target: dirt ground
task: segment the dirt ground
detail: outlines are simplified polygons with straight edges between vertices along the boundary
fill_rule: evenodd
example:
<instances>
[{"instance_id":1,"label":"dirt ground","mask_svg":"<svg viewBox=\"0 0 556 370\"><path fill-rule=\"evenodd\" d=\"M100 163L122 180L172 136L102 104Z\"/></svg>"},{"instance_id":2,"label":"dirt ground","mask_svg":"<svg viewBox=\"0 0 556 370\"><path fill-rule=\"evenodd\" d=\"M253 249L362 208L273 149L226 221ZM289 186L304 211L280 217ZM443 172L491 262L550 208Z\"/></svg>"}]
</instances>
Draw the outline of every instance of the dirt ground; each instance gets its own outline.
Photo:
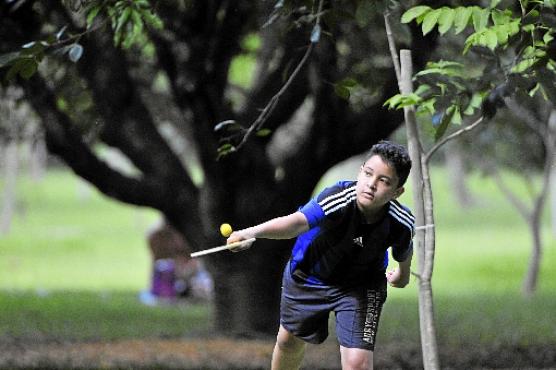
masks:
<instances>
[{"instance_id":1,"label":"dirt ground","mask_svg":"<svg viewBox=\"0 0 556 370\"><path fill-rule=\"evenodd\" d=\"M267 340L238 340L217 338L213 339L190 339L130 340L114 342L85 342L81 343L42 341L0 340L0 369L185 369L205 370L228 369L246 370L257 369L268 369L274 342ZM548 345L544 348L534 347L517 347L440 349L441 369L523 369L556 369L556 348ZM406 370L422 368L420 349L417 345L411 348L404 346L395 347L389 346L377 348L375 355L375 369L401 369ZM337 346L332 342L316 346L308 346L303 369L338 369L340 363Z\"/></svg>"}]
</instances>

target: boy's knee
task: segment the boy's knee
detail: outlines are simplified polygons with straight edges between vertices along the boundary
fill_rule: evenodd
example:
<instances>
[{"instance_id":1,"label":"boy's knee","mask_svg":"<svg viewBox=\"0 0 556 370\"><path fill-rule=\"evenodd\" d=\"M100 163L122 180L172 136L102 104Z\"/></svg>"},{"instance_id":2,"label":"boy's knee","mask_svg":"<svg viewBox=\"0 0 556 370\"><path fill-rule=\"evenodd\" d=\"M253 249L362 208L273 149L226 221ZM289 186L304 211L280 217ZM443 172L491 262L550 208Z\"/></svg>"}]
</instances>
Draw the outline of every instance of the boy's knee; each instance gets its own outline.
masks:
<instances>
[{"instance_id":1,"label":"boy's knee","mask_svg":"<svg viewBox=\"0 0 556 370\"><path fill-rule=\"evenodd\" d=\"M341 352L342 356L342 370L368 370L373 369L373 355L372 351L361 350L347 349L343 348Z\"/></svg>"},{"instance_id":2,"label":"boy's knee","mask_svg":"<svg viewBox=\"0 0 556 370\"><path fill-rule=\"evenodd\" d=\"M297 352L303 350L305 347L305 342L295 336L284 329L281 329L278 333L276 343L277 347L281 350L287 352Z\"/></svg>"}]
</instances>

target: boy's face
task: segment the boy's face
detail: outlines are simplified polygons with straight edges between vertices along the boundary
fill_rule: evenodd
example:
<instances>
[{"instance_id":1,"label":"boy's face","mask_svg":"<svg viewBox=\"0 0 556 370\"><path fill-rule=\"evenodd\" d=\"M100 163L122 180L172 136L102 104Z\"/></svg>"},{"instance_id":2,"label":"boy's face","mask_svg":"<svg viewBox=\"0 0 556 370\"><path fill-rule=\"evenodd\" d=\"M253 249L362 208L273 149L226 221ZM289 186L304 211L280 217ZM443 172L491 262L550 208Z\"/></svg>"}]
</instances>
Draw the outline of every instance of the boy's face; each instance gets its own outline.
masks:
<instances>
[{"instance_id":1,"label":"boy's face","mask_svg":"<svg viewBox=\"0 0 556 370\"><path fill-rule=\"evenodd\" d=\"M399 180L395 169L387 164L379 155L374 155L365 162L361 168L357 178L357 184L356 188L357 202L359 208L365 215L372 215L376 212L379 212L385 204L401 195L404 191L403 187L398 187Z\"/></svg>"}]
</instances>

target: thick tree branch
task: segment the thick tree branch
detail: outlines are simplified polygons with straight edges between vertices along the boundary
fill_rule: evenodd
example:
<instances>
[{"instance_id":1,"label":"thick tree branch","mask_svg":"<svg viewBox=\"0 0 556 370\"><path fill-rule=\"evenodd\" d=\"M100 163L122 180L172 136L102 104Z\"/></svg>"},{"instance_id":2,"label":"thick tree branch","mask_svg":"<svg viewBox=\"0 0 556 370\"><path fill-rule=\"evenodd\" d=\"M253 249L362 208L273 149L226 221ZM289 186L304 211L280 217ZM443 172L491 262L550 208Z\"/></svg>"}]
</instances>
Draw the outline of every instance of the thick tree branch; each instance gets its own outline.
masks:
<instances>
[{"instance_id":1,"label":"thick tree branch","mask_svg":"<svg viewBox=\"0 0 556 370\"><path fill-rule=\"evenodd\" d=\"M161 192L167 191L164 184L145 178L134 178L123 175L98 158L90 149L88 144L82 141L81 134L71 122L68 116L56 109L56 97L41 77L38 74L22 85L30 102L35 110L39 115L46 134L47 145L51 152L62 157L74 172L79 176L90 182L102 192L114 198L127 203L161 209L169 208L171 204L165 204L160 200L173 198L172 193L161 197Z\"/></svg>"}]
</instances>

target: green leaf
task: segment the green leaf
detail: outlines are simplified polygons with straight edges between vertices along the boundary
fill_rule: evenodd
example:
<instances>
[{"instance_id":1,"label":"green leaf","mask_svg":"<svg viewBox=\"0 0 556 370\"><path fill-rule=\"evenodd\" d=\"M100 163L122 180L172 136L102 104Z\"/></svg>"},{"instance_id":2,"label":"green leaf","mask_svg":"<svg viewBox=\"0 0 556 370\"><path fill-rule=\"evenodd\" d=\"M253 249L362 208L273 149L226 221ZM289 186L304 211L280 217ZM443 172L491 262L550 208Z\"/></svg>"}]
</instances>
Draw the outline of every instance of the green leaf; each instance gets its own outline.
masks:
<instances>
[{"instance_id":1,"label":"green leaf","mask_svg":"<svg viewBox=\"0 0 556 370\"><path fill-rule=\"evenodd\" d=\"M372 1L365 0L360 2L356 10L355 14L355 18L358 25L363 28L367 26L372 18L375 11L374 9L374 5Z\"/></svg>"},{"instance_id":2,"label":"green leaf","mask_svg":"<svg viewBox=\"0 0 556 370\"><path fill-rule=\"evenodd\" d=\"M446 7L442 7L444 8L441 8L441 13L438 19L439 28L438 29L439 33L442 35L449 31L453 24L456 15L456 11L454 9Z\"/></svg>"},{"instance_id":3,"label":"green leaf","mask_svg":"<svg viewBox=\"0 0 556 370\"><path fill-rule=\"evenodd\" d=\"M256 136L260 137L264 137L269 136L272 132L272 130L267 128L263 128L265 129L258 130L256 133Z\"/></svg>"},{"instance_id":4,"label":"green leaf","mask_svg":"<svg viewBox=\"0 0 556 370\"><path fill-rule=\"evenodd\" d=\"M432 10L429 6L420 5L422 6L418 6L411 8L405 12L404 13L401 18L401 22L404 23L408 23Z\"/></svg>"},{"instance_id":5,"label":"green leaf","mask_svg":"<svg viewBox=\"0 0 556 370\"><path fill-rule=\"evenodd\" d=\"M19 71L20 76L25 79L28 80L37 71L38 65L34 58L26 58L22 61L22 65Z\"/></svg>"},{"instance_id":6,"label":"green leaf","mask_svg":"<svg viewBox=\"0 0 556 370\"><path fill-rule=\"evenodd\" d=\"M456 125L461 125L462 121L462 118L459 106L454 106L454 113L451 118L450 123Z\"/></svg>"},{"instance_id":7,"label":"green leaf","mask_svg":"<svg viewBox=\"0 0 556 370\"><path fill-rule=\"evenodd\" d=\"M535 94L541 89L541 87L540 83L537 83L534 88L529 91L528 94L528 95L532 97L536 95Z\"/></svg>"},{"instance_id":8,"label":"green leaf","mask_svg":"<svg viewBox=\"0 0 556 370\"><path fill-rule=\"evenodd\" d=\"M462 53L465 55L471 47L477 45L479 41L479 34L475 33L473 33L467 38L464 44L464 48Z\"/></svg>"},{"instance_id":9,"label":"green leaf","mask_svg":"<svg viewBox=\"0 0 556 370\"><path fill-rule=\"evenodd\" d=\"M6 81L11 81L19 74L23 79L28 79L37 71L38 63L34 58L30 57L22 57L14 60L5 77Z\"/></svg>"},{"instance_id":10,"label":"green leaf","mask_svg":"<svg viewBox=\"0 0 556 370\"><path fill-rule=\"evenodd\" d=\"M132 13L132 8L130 7L126 7L117 19L117 21L115 25L113 23L114 31L114 41L117 46L120 45L121 42L124 37L123 30L122 30L125 24L126 25L130 18Z\"/></svg>"},{"instance_id":11,"label":"green leaf","mask_svg":"<svg viewBox=\"0 0 556 370\"><path fill-rule=\"evenodd\" d=\"M20 57L20 53L18 52L9 52L11 53L0 54L0 68L4 67L11 64Z\"/></svg>"},{"instance_id":12,"label":"green leaf","mask_svg":"<svg viewBox=\"0 0 556 370\"><path fill-rule=\"evenodd\" d=\"M146 24L154 28L155 29L162 29L164 25L162 20L154 13L153 13L151 9L145 9L141 8L140 11L141 15L144 20Z\"/></svg>"},{"instance_id":13,"label":"green leaf","mask_svg":"<svg viewBox=\"0 0 556 370\"><path fill-rule=\"evenodd\" d=\"M350 96L350 90L346 87L342 85L336 84L335 83L334 88L335 94L341 98L345 100L349 100Z\"/></svg>"},{"instance_id":14,"label":"green leaf","mask_svg":"<svg viewBox=\"0 0 556 370\"><path fill-rule=\"evenodd\" d=\"M217 160L235 151L235 147L231 144L227 143L218 148L217 151Z\"/></svg>"},{"instance_id":15,"label":"green leaf","mask_svg":"<svg viewBox=\"0 0 556 370\"><path fill-rule=\"evenodd\" d=\"M485 28L486 28L488 24L488 20L490 15L490 11L488 9L484 9L477 6L474 6L472 15L473 25L476 32L481 31Z\"/></svg>"},{"instance_id":16,"label":"green leaf","mask_svg":"<svg viewBox=\"0 0 556 370\"><path fill-rule=\"evenodd\" d=\"M494 25L501 25L509 23L512 15L510 10L506 10L502 11L497 9L493 9L491 12L491 17Z\"/></svg>"},{"instance_id":17,"label":"green leaf","mask_svg":"<svg viewBox=\"0 0 556 370\"><path fill-rule=\"evenodd\" d=\"M353 78L346 78L342 80L339 83L343 86L350 88L354 87L359 83Z\"/></svg>"},{"instance_id":18,"label":"green leaf","mask_svg":"<svg viewBox=\"0 0 556 370\"><path fill-rule=\"evenodd\" d=\"M497 34L494 30L490 29L487 29L484 34L485 36L485 45L490 49L494 51L494 50L498 45L498 39Z\"/></svg>"},{"instance_id":19,"label":"green leaf","mask_svg":"<svg viewBox=\"0 0 556 370\"><path fill-rule=\"evenodd\" d=\"M454 77L458 76L463 77L467 75L467 73L464 69L464 67L461 63L449 61L440 61L438 62L429 62L424 70L421 71L416 74L416 78L417 77L433 74L438 74L446 76Z\"/></svg>"},{"instance_id":20,"label":"green leaf","mask_svg":"<svg viewBox=\"0 0 556 370\"><path fill-rule=\"evenodd\" d=\"M419 109L427 112L431 115L433 115L435 111L434 104L435 106L436 99L429 99L420 104Z\"/></svg>"},{"instance_id":21,"label":"green leaf","mask_svg":"<svg viewBox=\"0 0 556 370\"><path fill-rule=\"evenodd\" d=\"M422 27L422 31L423 35L425 35L429 33L435 26L442 11L441 9L436 9L426 14L426 15L423 20Z\"/></svg>"},{"instance_id":22,"label":"green leaf","mask_svg":"<svg viewBox=\"0 0 556 370\"><path fill-rule=\"evenodd\" d=\"M420 104L422 100L420 96L415 93L411 93L411 94L403 96L403 97L400 104L398 108L402 108L404 107L418 105Z\"/></svg>"},{"instance_id":23,"label":"green leaf","mask_svg":"<svg viewBox=\"0 0 556 370\"><path fill-rule=\"evenodd\" d=\"M500 0L491 0L491 2L489 8L493 9L494 8L502 1Z\"/></svg>"},{"instance_id":24,"label":"green leaf","mask_svg":"<svg viewBox=\"0 0 556 370\"><path fill-rule=\"evenodd\" d=\"M11 81L16 77L20 70L22 66L20 59L16 61L15 61L8 70L8 71L5 76L5 80L7 81Z\"/></svg>"},{"instance_id":25,"label":"green leaf","mask_svg":"<svg viewBox=\"0 0 556 370\"><path fill-rule=\"evenodd\" d=\"M535 64L537 60L537 58L528 58L521 61L515 66L511 69L512 74L513 73L523 73Z\"/></svg>"},{"instance_id":26,"label":"green leaf","mask_svg":"<svg viewBox=\"0 0 556 370\"><path fill-rule=\"evenodd\" d=\"M96 18L103 6L99 4L94 6L88 10L86 21L87 29L90 29L93 23L95 18Z\"/></svg>"},{"instance_id":27,"label":"green leaf","mask_svg":"<svg viewBox=\"0 0 556 370\"><path fill-rule=\"evenodd\" d=\"M457 7L456 10L454 22L455 28L455 34L458 34L462 32L467 26L468 25L473 12L473 8L471 7Z\"/></svg>"},{"instance_id":28,"label":"green leaf","mask_svg":"<svg viewBox=\"0 0 556 370\"><path fill-rule=\"evenodd\" d=\"M498 26L494 28L493 28L497 38L498 44L503 45L504 45L508 42L509 36L509 28L506 24L502 26Z\"/></svg>"},{"instance_id":29,"label":"green leaf","mask_svg":"<svg viewBox=\"0 0 556 370\"><path fill-rule=\"evenodd\" d=\"M403 96L402 94L397 94L388 99L384 102L383 106L388 106L389 109L397 109L397 106L401 103Z\"/></svg>"},{"instance_id":30,"label":"green leaf","mask_svg":"<svg viewBox=\"0 0 556 370\"><path fill-rule=\"evenodd\" d=\"M483 97L478 93L474 93L465 111L464 110L464 115L472 115L476 109L480 108L483 100Z\"/></svg>"},{"instance_id":31,"label":"green leaf","mask_svg":"<svg viewBox=\"0 0 556 370\"><path fill-rule=\"evenodd\" d=\"M438 141L445 133L447 129L448 128L454 114L454 108L455 107L451 106L444 113L441 122L438 126L435 131L435 136L434 134L435 141Z\"/></svg>"},{"instance_id":32,"label":"green leaf","mask_svg":"<svg viewBox=\"0 0 556 370\"><path fill-rule=\"evenodd\" d=\"M422 97L426 94L431 90L431 87L429 85L425 84L420 84L415 91L415 95L416 94L421 97Z\"/></svg>"}]
</instances>

